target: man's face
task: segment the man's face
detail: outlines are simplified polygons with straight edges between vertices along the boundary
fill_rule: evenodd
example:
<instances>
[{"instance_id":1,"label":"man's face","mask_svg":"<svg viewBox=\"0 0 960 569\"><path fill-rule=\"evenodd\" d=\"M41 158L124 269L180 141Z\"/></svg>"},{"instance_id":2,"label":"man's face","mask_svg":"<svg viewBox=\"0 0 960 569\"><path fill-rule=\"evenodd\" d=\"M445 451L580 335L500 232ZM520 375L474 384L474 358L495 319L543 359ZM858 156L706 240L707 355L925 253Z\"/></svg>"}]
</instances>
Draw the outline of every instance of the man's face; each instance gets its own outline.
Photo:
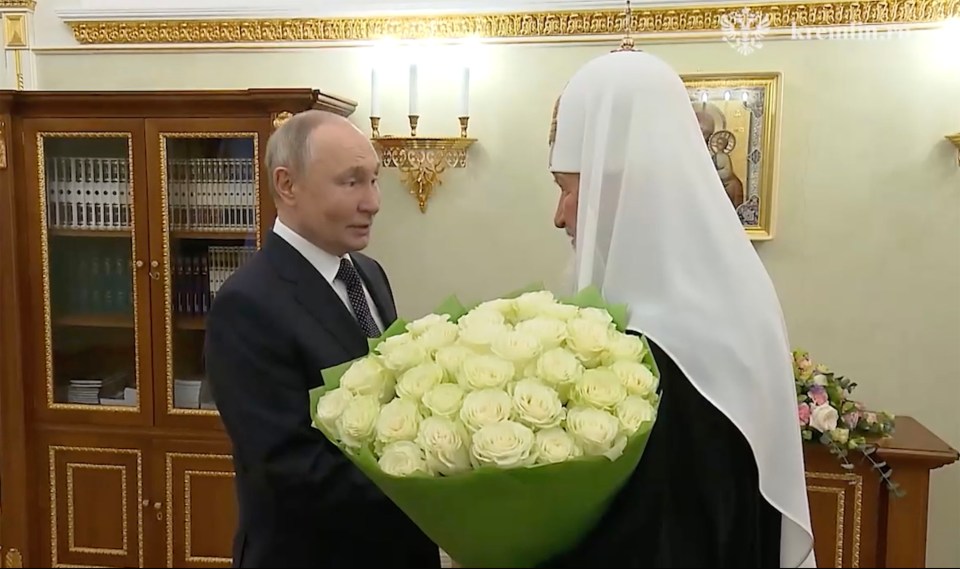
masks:
<instances>
[{"instance_id":1,"label":"man's face","mask_svg":"<svg viewBox=\"0 0 960 569\"><path fill-rule=\"evenodd\" d=\"M560 189L560 193L554 219L555 226L560 229L564 229L567 234L571 239L571 243L575 245L578 208L578 202L580 175L575 173L554 173L554 179Z\"/></svg>"},{"instance_id":2,"label":"man's face","mask_svg":"<svg viewBox=\"0 0 960 569\"><path fill-rule=\"evenodd\" d=\"M366 248L369 242L373 220L380 207L380 193L378 185L379 160L375 151L365 136L348 122L340 122L318 126L310 136L310 158L304 167L304 171L284 184L283 175L279 173L278 189L286 185L289 191L279 191L288 212L296 218L298 227L306 238L329 253L339 256Z\"/></svg>"}]
</instances>

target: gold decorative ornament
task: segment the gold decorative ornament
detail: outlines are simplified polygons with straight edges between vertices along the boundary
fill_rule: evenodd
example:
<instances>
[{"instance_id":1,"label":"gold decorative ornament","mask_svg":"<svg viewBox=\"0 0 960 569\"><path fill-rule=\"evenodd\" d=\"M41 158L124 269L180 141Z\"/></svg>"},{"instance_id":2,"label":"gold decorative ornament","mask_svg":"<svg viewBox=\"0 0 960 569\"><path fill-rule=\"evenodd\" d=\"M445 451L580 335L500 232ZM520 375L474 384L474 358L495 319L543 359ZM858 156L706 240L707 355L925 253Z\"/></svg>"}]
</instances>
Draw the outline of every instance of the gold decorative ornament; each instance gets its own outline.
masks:
<instances>
[{"instance_id":1,"label":"gold decorative ornament","mask_svg":"<svg viewBox=\"0 0 960 569\"><path fill-rule=\"evenodd\" d=\"M946 139L950 141L953 145L957 147L958 153L958 165L960 165L960 131L958 133L946 136Z\"/></svg>"},{"instance_id":2,"label":"gold decorative ornament","mask_svg":"<svg viewBox=\"0 0 960 569\"><path fill-rule=\"evenodd\" d=\"M621 10L597 10L389 17L175 20L73 20L68 22L78 43L85 44L189 44L268 43L331 41L369 41L389 37L399 39L455 39L469 37L497 39L524 39L565 37L582 38L623 34L627 27L626 16ZM773 3L749 6L752 12L769 22L767 37L789 34L796 28L860 25L932 25L960 15L960 0L841 0L837 2ZM707 6L684 5L631 10L630 24L635 34L653 34L712 33L718 36L723 33L721 17L743 10L741 5Z\"/></svg>"},{"instance_id":3,"label":"gold decorative ornament","mask_svg":"<svg viewBox=\"0 0 960 569\"><path fill-rule=\"evenodd\" d=\"M23 567L22 557L20 552L16 549L11 549L6 552L4 559L4 567L9 568L15 569L19 569Z\"/></svg>"},{"instance_id":4,"label":"gold decorative ornament","mask_svg":"<svg viewBox=\"0 0 960 569\"><path fill-rule=\"evenodd\" d=\"M634 51L635 44L631 35L633 31L632 28L632 13L630 0L627 0L624 21L624 26L625 34L619 47L613 52L628 51Z\"/></svg>"},{"instance_id":5,"label":"gold decorative ornament","mask_svg":"<svg viewBox=\"0 0 960 569\"><path fill-rule=\"evenodd\" d=\"M6 133L5 129L5 125L4 121L0 121L0 170L6 169L7 167Z\"/></svg>"},{"instance_id":6,"label":"gold decorative ornament","mask_svg":"<svg viewBox=\"0 0 960 569\"><path fill-rule=\"evenodd\" d=\"M0 0L0 9L23 9L33 11L36 5L36 0Z\"/></svg>"},{"instance_id":7,"label":"gold decorative ornament","mask_svg":"<svg viewBox=\"0 0 960 569\"><path fill-rule=\"evenodd\" d=\"M22 49L27 47L26 20L24 14L3 14L4 30L4 46L8 49Z\"/></svg>"},{"instance_id":8,"label":"gold decorative ornament","mask_svg":"<svg viewBox=\"0 0 960 569\"><path fill-rule=\"evenodd\" d=\"M274 117L272 122L274 129L278 129L283 123L290 119L293 115L292 113L285 111L281 111L283 112L276 113Z\"/></svg>"},{"instance_id":9,"label":"gold decorative ornament","mask_svg":"<svg viewBox=\"0 0 960 569\"><path fill-rule=\"evenodd\" d=\"M429 138L416 136L419 115L409 115L410 137L379 136L379 117L371 117L372 141L381 159L382 166L399 169L404 185L415 198L422 213L426 213L426 205L438 185L442 183L441 177L446 168L464 168L467 163L467 150L476 140L467 136L469 117L458 117L460 125L460 137L443 137Z\"/></svg>"}]
</instances>

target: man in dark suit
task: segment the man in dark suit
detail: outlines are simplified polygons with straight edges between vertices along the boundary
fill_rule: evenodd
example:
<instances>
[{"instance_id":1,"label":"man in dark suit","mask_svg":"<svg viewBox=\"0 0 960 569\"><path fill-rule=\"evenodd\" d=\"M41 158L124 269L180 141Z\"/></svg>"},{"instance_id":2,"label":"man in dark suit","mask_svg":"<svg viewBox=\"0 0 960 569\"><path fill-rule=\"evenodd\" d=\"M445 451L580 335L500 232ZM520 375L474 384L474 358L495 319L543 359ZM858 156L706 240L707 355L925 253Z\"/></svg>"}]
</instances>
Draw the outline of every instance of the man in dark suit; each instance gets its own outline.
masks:
<instances>
[{"instance_id":1,"label":"man in dark suit","mask_svg":"<svg viewBox=\"0 0 960 569\"><path fill-rule=\"evenodd\" d=\"M278 215L272 231L267 233L262 248L224 283L218 292L207 321L206 353L207 371L221 417L233 444L240 519L234 547L234 567L372 567L417 568L440 566L438 548L310 423L308 390L322 384L321 370L367 354L367 338L379 335L396 317L395 303L386 274L378 262L357 252L368 245L372 222L380 203L377 156L368 139L346 119L327 112L310 111L293 116L272 135L267 145L266 162Z\"/></svg>"}]
</instances>

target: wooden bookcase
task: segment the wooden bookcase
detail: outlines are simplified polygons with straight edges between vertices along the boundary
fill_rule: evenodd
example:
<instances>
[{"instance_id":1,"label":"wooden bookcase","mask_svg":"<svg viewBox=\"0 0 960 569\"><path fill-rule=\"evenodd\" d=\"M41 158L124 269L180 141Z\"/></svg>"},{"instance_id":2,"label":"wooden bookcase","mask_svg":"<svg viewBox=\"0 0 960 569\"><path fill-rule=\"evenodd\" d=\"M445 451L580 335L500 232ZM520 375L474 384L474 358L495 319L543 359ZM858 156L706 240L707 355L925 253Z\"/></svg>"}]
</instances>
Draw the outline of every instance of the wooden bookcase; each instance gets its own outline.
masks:
<instances>
[{"instance_id":1,"label":"wooden bookcase","mask_svg":"<svg viewBox=\"0 0 960 569\"><path fill-rule=\"evenodd\" d=\"M319 107L348 117L356 107L353 102L309 90L142 92L0 92L0 503L2 566L229 567L236 514L230 446L203 379L204 314L218 285L260 242L273 220L274 210L263 162L268 136L288 114Z\"/></svg>"}]
</instances>

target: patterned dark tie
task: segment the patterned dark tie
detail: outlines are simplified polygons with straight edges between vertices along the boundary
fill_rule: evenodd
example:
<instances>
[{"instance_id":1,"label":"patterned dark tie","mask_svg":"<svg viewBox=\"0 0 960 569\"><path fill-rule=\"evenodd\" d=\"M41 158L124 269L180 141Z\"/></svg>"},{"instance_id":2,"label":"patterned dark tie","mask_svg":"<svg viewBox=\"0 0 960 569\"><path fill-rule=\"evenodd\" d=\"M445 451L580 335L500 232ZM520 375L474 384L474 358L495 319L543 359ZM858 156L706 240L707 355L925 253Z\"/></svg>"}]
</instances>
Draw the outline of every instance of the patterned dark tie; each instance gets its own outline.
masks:
<instances>
[{"instance_id":1,"label":"patterned dark tie","mask_svg":"<svg viewBox=\"0 0 960 569\"><path fill-rule=\"evenodd\" d=\"M350 303L359 324L366 336L372 338L380 336L381 332L372 315L364 293L361 278L350 260L342 258L336 278L342 281L346 286Z\"/></svg>"}]
</instances>

